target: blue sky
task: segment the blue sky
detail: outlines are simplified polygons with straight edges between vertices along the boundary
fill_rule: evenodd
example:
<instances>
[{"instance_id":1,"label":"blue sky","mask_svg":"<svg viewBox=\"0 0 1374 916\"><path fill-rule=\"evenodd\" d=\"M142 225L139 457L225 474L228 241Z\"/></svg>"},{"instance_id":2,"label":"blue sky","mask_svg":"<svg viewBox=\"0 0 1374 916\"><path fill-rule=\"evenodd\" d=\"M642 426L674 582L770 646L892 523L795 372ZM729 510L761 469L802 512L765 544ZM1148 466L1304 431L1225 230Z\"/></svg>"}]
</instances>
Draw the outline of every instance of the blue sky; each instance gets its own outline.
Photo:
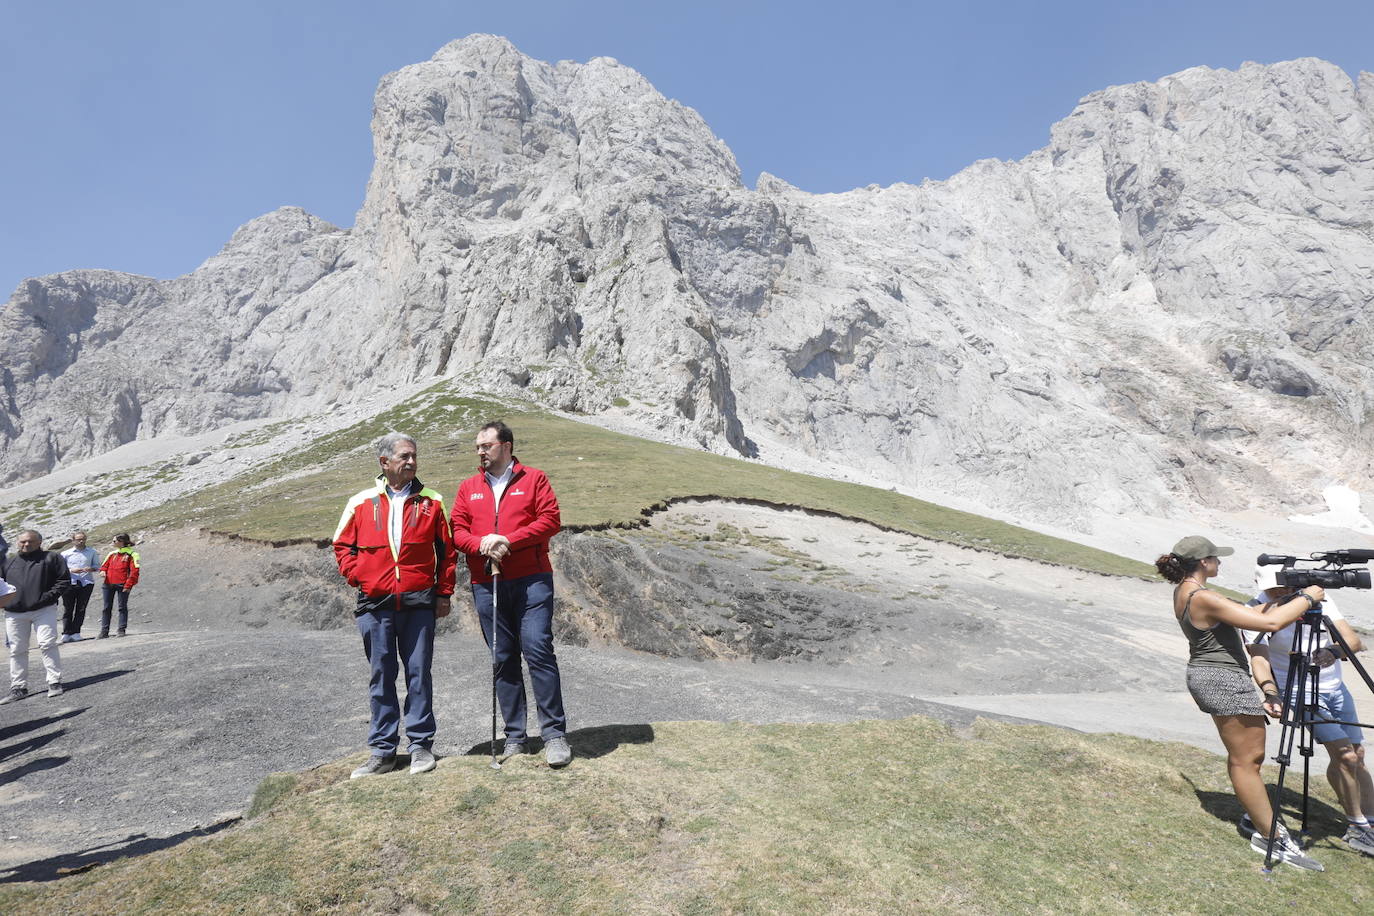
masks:
<instances>
[{"instance_id":1,"label":"blue sky","mask_svg":"<svg viewBox=\"0 0 1374 916\"><path fill-rule=\"evenodd\" d=\"M227 4L191 0L0 0L0 297L26 277L81 267L109 268L167 278L188 272L219 249L238 225L282 205L296 205L340 225L351 226L371 168L371 96L382 74L428 57L447 41L475 32L504 34L529 56L547 60L613 57L643 73L661 92L696 109L734 152L749 185L765 170L811 192L946 177L980 157L1018 158L1046 144L1050 124L1070 113L1077 99L1104 86L1158 78L1193 65L1234 68L1243 62L1321 56L1353 73L1374 69L1374 2L1027 2L690 2L468 2L429 0L236 0Z\"/></svg>"}]
</instances>

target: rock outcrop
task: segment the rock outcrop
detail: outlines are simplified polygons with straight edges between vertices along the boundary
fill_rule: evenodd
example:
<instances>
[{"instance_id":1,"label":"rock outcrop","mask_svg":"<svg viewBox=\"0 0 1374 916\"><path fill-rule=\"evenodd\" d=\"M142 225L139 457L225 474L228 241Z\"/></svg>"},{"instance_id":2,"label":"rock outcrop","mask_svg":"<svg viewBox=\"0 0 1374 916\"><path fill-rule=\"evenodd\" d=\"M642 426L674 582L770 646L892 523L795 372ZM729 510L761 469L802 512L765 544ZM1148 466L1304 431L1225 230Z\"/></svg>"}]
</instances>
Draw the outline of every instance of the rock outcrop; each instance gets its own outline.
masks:
<instances>
[{"instance_id":1,"label":"rock outcrop","mask_svg":"<svg viewBox=\"0 0 1374 916\"><path fill-rule=\"evenodd\" d=\"M452 376L490 392L521 392L561 410L623 414L680 441L749 455L778 443L919 488L1066 524L1102 512L1167 513L1179 498L1221 507L1308 503L1327 482L1369 491L1374 342L1365 308L1374 293L1374 82L1313 59L1226 71L1196 68L1154 83L1115 87L1087 97L1051 131L1050 145L1018 162L980 161L947 181L812 196L766 174L748 190L731 154L698 117L610 59L546 64L523 56L504 39L479 34L381 80L372 117L376 163L356 226L345 231L290 208L254 220L192 275L169 281L84 270L24 282L1 312L0 483L24 479L139 437L198 431L247 417L286 415L433 377Z\"/></svg>"}]
</instances>

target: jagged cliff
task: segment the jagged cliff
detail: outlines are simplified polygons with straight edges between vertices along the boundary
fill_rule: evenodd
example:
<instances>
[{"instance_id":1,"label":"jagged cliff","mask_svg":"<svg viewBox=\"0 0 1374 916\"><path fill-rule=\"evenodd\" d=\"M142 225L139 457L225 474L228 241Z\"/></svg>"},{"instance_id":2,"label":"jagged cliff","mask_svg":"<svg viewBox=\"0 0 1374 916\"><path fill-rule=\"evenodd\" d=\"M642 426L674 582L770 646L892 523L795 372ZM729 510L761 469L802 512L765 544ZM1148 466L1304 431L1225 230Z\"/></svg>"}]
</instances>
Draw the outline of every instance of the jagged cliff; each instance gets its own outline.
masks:
<instances>
[{"instance_id":1,"label":"jagged cliff","mask_svg":"<svg viewBox=\"0 0 1374 916\"><path fill-rule=\"evenodd\" d=\"M1374 81L1314 59L1228 71L1203 68L1091 95L1051 131L1050 145L1018 162L980 161L947 181L812 196L766 174L748 190L729 151L697 116L615 61L540 63L494 36L472 36L381 80L372 117L376 163L356 225L346 231L289 208L253 220L193 274L170 281L79 270L24 282L0 312L4 405L0 420L0 482L24 479L139 437L202 430L241 418L299 413L427 377L455 376L490 392L520 391L560 409L628 414L681 441L748 454L782 444L897 481L1060 522L1097 511L1166 513L1179 498L1219 506L1308 502L1327 481L1369 490L1374 342L1364 307L1374 296Z\"/></svg>"}]
</instances>

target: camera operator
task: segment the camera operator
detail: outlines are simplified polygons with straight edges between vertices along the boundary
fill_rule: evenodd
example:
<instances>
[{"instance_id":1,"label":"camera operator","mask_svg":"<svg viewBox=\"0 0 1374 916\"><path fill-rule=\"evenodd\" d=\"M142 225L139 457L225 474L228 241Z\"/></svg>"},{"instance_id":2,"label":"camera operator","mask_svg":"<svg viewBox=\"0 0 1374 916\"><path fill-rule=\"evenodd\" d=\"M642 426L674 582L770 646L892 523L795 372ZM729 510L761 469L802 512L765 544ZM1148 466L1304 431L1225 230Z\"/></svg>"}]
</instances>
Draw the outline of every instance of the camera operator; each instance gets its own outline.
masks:
<instances>
[{"instance_id":1,"label":"camera operator","mask_svg":"<svg viewBox=\"0 0 1374 916\"><path fill-rule=\"evenodd\" d=\"M1341 651L1322 626L1311 662L1318 667L1317 708L1311 718L1332 720L1312 725L1313 738L1324 745L1330 757L1326 775L1346 814L1349 825L1342 842L1362 853L1374 856L1374 783L1365 765L1361 727L1337 723L1358 722L1359 718L1353 699L1342 678ZM1250 653L1256 682L1265 694L1265 708L1272 716L1279 716L1289 674L1289 662L1297 627L1293 623L1276 632L1252 634L1247 646ZM1249 605L1270 606L1291 596L1295 589L1278 584L1276 568L1262 565L1256 568L1256 594ZM1322 613L1337 629L1352 652L1363 651L1363 644L1330 597L1322 601Z\"/></svg>"},{"instance_id":2,"label":"camera operator","mask_svg":"<svg viewBox=\"0 0 1374 916\"><path fill-rule=\"evenodd\" d=\"M1265 751L1266 714L1249 672L1248 657L1242 643L1241 628L1272 633L1292 623L1324 598L1324 589L1312 585L1281 604L1252 608L1212 591L1206 583L1219 573L1220 557L1234 554L1233 548L1217 546L1202 536L1182 538L1169 553L1158 557L1156 567L1163 577L1174 584L1173 613L1190 645L1186 679L1188 690L1201 710L1212 715L1228 758L1228 773L1238 800L1257 828L1251 836L1251 847L1262 854L1270 851L1268 831L1274 817L1261 772ZM1306 855L1281 824L1271 852L1274 858L1305 868L1323 871L1321 865Z\"/></svg>"}]
</instances>

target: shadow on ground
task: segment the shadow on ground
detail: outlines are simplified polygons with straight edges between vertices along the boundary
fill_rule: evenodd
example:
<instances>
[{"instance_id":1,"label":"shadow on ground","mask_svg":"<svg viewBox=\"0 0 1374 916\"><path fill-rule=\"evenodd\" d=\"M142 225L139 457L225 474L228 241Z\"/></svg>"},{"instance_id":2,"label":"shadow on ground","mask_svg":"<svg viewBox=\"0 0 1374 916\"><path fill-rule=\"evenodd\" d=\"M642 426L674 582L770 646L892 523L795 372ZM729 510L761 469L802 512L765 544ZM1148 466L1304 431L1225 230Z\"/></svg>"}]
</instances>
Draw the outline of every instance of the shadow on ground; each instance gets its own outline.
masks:
<instances>
[{"instance_id":1,"label":"shadow on ground","mask_svg":"<svg viewBox=\"0 0 1374 916\"><path fill-rule=\"evenodd\" d=\"M1316 798L1308 797L1308 833L1314 841L1329 836L1339 837L1344 833L1346 821L1343 812ZM1219 820L1238 825L1244 811L1233 793L1202 790L1193 785L1193 790L1203 810ZM1285 787L1282 793L1280 806L1284 821L1292 831L1297 832L1302 822L1303 798L1301 793Z\"/></svg>"},{"instance_id":2,"label":"shadow on ground","mask_svg":"<svg viewBox=\"0 0 1374 916\"><path fill-rule=\"evenodd\" d=\"M574 730L568 733L567 737L575 758L591 759L605 756L625 744L642 744L651 743L655 736L652 725L641 723L637 724L615 724ZM493 752L492 742L483 742L467 750L464 756L491 756ZM527 749L537 754L543 747L543 742L536 738L530 740Z\"/></svg>"},{"instance_id":3,"label":"shadow on ground","mask_svg":"<svg viewBox=\"0 0 1374 916\"><path fill-rule=\"evenodd\" d=\"M10 869L0 870L0 882L48 881L80 873L125 857L141 855L174 846L192 838L212 835L238 822L240 818L230 818L208 827L191 829L171 836L156 838L141 834L132 835L120 841L104 844L74 853L60 855L23 864Z\"/></svg>"}]
</instances>

